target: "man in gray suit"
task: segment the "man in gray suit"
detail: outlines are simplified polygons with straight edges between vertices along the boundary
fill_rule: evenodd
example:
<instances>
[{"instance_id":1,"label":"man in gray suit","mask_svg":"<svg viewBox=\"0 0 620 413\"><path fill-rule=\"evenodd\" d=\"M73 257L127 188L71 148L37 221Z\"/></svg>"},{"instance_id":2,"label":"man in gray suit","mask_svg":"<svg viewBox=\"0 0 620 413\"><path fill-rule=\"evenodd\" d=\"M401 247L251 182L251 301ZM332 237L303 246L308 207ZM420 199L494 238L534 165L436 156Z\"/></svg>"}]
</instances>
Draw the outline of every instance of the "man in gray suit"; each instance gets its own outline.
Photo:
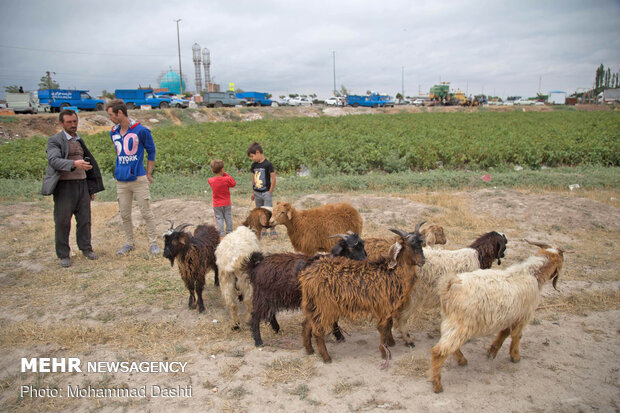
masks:
<instances>
[{"instance_id":1,"label":"man in gray suit","mask_svg":"<svg viewBox=\"0 0 620 413\"><path fill-rule=\"evenodd\" d=\"M48 164L41 191L42 195L53 195L54 205L55 239L56 252L62 267L71 267L69 239L72 215L76 216L76 242L85 257L92 260L98 259L91 246L91 207L90 203L94 198L94 194L105 189L97 163L81 138L77 135L78 117L73 110L63 110L58 117L63 131L48 138L46 149Z\"/></svg>"}]
</instances>

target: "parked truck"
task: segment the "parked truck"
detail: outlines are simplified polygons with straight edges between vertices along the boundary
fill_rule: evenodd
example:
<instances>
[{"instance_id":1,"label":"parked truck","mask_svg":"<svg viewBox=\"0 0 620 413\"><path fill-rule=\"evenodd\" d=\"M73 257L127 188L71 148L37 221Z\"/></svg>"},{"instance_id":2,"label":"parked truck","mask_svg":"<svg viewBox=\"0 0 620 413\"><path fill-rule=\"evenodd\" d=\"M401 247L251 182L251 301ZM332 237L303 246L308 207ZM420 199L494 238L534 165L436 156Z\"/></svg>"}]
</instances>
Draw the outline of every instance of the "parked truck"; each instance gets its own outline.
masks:
<instances>
[{"instance_id":1,"label":"parked truck","mask_svg":"<svg viewBox=\"0 0 620 413\"><path fill-rule=\"evenodd\" d=\"M128 109L133 109L145 105L151 106L151 108L157 108L164 109L170 107L171 99L166 97L156 97L153 92L153 89L117 89L115 92L115 97L124 101Z\"/></svg>"},{"instance_id":2,"label":"parked truck","mask_svg":"<svg viewBox=\"0 0 620 413\"><path fill-rule=\"evenodd\" d=\"M234 91L230 90L229 91L219 92L203 92L202 96L203 100L202 105L209 107L233 107L238 105L245 106L249 105L247 99L242 99L237 97Z\"/></svg>"},{"instance_id":3,"label":"parked truck","mask_svg":"<svg viewBox=\"0 0 620 413\"><path fill-rule=\"evenodd\" d=\"M429 95L431 101L437 104L449 106L450 105L455 105L460 102L455 98L454 93L450 92L450 82L442 82L439 84L431 87Z\"/></svg>"},{"instance_id":4,"label":"parked truck","mask_svg":"<svg viewBox=\"0 0 620 413\"><path fill-rule=\"evenodd\" d=\"M39 101L37 92L14 93L6 92L5 96L8 108L12 109L16 113L29 113L34 114L38 113L39 109Z\"/></svg>"},{"instance_id":5,"label":"parked truck","mask_svg":"<svg viewBox=\"0 0 620 413\"><path fill-rule=\"evenodd\" d=\"M389 95L381 95L372 93L374 94L364 96L360 95L346 95L346 103L348 106L359 107L357 106L370 107L394 107L394 102Z\"/></svg>"},{"instance_id":6,"label":"parked truck","mask_svg":"<svg viewBox=\"0 0 620 413\"><path fill-rule=\"evenodd\" d=\"M75 107L84 110L91 110L102 111L104 108L104 101L100 99L94 99L88 94L88 90L74 90L52 89L38 90L38 98L41 105L49 105L49 107L51 112L58 112L67 107Z\"/></svg>"},{"instance_id":7,"label":"parked truck","mask_svg":"<svg viewBox=\"0 0 620 413\"><path fill-rule=\"evenodd\" d=\"M239 93L236 93L236 97L243 100L246 100L248 106L271 106L273 102L272 100L267 98L267 93L257 92L243 92Z\"/></svg>"}]
</instances>

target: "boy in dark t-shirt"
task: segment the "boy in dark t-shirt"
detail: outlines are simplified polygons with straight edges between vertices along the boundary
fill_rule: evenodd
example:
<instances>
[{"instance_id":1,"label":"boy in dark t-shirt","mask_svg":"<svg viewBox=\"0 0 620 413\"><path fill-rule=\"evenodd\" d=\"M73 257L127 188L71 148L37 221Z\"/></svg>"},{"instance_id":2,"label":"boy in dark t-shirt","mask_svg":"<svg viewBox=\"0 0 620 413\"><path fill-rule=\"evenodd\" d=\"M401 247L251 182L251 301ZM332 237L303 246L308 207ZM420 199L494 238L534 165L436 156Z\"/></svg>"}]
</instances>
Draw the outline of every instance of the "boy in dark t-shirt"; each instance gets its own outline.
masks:
<instances>
[{"instance_id":1,"label":"boy in dark t-shirt","mask_svg":"<svg viewBox=\"0 0 620 413\"><path fill-rule=\"evenodd\" d=\"M253 162L251 166L252 178L252 193L251 198L255 203L256 207L267 207L272 208L272 198L275 187L276 180L275 171L272 164L265 158L262 147L258 142L254 142L248 147L247 154ZM273 227L271 230L271 239L277 238L277 233Z\"/></svg>"}]
</instances>

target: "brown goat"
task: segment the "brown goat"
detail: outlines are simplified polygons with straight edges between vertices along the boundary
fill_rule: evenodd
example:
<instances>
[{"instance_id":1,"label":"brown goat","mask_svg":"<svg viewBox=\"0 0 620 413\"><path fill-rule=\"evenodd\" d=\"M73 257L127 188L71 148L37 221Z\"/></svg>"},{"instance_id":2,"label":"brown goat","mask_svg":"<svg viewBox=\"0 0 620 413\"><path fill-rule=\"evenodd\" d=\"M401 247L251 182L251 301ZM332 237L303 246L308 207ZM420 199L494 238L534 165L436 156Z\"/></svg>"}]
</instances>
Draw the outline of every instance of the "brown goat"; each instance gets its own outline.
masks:
<instances>
[{"instance_id":1,"label":"brown goat","mask_svg":"<svg viewBox=\"0 0 620 413\"><path fill-rule=\"evenodd\" d=\"M311 341L311 335L314 335L318 350L325 363L332 362L325 346L324 337L332 328L334 323L341 317L357 318L372 315L377 319L377 325L381 338L380 352L383 358L388 358L387 346L395 344L391 334L392 318L398 316L400 312L408 303L416 277L415 267L424 265L424 257L422 249L422 238L419 232L420 222L412 234L399 230L390 230L399 235L398 241L391 247L387 258L382 258L376 261L355 261L345 258L322 258L301 271L299 277L302 290L302 306L305 317L303 324L303 342L308 354L313 354L314 350Z\"/></svg>"},{"instance_id":2,"label":"brown goat","mask_svg":"<svg viewBox=\"0 0 620 413\"><path fill-rule=\"evenodd\" d=\"M274 208L269 225L274 226L280 224L286 227L289 238L294 249L307 255L313 255L318 252L330 252L338 240L329 237L336 234L351 231L361 236L363 223L359 212L354 207L347 203L323 205L317 208L305 210L298 210L288 203L278 202Z\"/></svg>"},{"instance_id":3,"label":"brown goat","mask_svg":"<svg viewBox=\"0 0 620 413\"><path fill-rule=\"evenodd\" d=\"M437 244L446 244L447 240L445 234L444 229L442 226L435 224L426 224L420 231L420 232L424 238L424 246L432 247Z\"/></svg>"},{"instance_id":4,"label":"brown goat","mask_svg":"<svg viewBox=\"0 0 620 413\"><path fill-rule=\"evenodd\" d=\"M263 207L258 207L251 210L247 218L242 224L243 225L250 228L256 233L259 240L261 239L261 235L262 229L266 228L270 228L269 222L272 215L271 211Z\"/></svg>"},{"instance_id":5,"label":"brown goat","mask_svg":"<svg viewBox=\"0 0 620 413\"><path fill-rule=\"evenodd\" d=\"M398 237L384 238L371 237L373 238L364 238L365 245L368 255L368 260L375 260L381 257L385 257L389 249L396 241ZM446 244L447 240L446 239L444 230L442 226L435 224L426 224L420 231L420 233L423 237L423 247L436 245L437 244Z\"/></svg>"}]
</instances>

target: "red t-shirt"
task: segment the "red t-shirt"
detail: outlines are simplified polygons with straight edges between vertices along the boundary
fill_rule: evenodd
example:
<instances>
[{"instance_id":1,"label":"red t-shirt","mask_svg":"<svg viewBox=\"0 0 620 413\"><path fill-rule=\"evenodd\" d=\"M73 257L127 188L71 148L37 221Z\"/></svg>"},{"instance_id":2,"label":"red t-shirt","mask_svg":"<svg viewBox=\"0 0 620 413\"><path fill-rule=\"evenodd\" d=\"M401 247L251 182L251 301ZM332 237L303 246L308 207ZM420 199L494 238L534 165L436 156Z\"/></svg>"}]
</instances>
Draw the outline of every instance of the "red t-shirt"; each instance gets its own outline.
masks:
<instances>
[{"instance_id":1,"label":"red t-shirt","mask_svg":"<svg viewBox=\"0 0 620 413\"><path fill-rule=\"evenodd\" d=\"M231 201L229 188L236 187L236 181L231 176L226 173L222 176L215 176L208 179L208 182L212 189L213 197L213 207L219 207L231 205Z\"/></svg>"}]
</instances>

